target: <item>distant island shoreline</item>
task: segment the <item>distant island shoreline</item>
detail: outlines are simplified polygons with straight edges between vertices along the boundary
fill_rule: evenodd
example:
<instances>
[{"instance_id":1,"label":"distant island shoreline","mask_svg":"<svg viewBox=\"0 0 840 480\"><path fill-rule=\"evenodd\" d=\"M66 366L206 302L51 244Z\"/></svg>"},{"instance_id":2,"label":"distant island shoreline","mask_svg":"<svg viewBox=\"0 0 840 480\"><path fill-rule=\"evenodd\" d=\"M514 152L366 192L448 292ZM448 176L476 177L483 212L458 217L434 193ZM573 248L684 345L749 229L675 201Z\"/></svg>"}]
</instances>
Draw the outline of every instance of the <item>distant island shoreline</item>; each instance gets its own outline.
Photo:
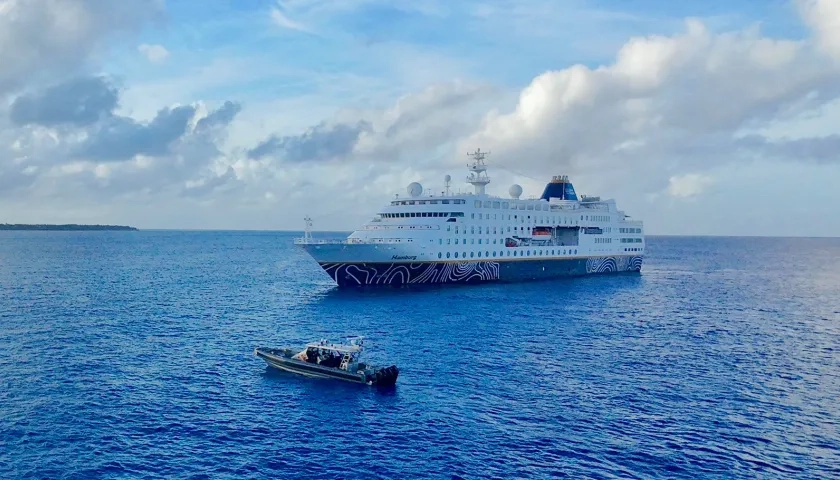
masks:
<instances>
[{"instance_id":1,"label":"distant island shoreline","mask_svg":"<svg viewBox=\"0 0 840 480\"><path fill-rule=\"evenodd\" d=\"M130 226L112 225L94 225L72 224L0 224L0 231L88 231L137 231L138 229Z\"/></svg>"}]
</instances>

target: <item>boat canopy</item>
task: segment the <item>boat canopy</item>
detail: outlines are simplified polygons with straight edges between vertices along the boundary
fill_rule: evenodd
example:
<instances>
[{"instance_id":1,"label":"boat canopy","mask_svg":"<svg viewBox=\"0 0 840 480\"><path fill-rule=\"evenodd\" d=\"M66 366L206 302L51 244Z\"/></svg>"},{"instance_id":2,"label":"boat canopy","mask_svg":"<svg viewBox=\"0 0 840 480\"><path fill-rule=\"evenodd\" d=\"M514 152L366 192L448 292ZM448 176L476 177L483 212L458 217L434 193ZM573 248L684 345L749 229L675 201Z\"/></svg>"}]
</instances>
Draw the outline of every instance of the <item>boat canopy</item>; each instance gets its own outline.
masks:
<instances>
[{"instance_id":1,"label":"boat canopy","mask_svg":"<svg viewBox=\"0 0 840 480\"><path fill-rule=\"evenodd\" d=\"M348 337L347 342L339 344L333 344L329 343L325 340L321 340L320 342L314 342L306 345L306 349L313 348L323 350L333 351L341 353L358 353L362 351L363 347L361 343L363 337L359 336L360 337Z\"/></svg>"}]
</instances>

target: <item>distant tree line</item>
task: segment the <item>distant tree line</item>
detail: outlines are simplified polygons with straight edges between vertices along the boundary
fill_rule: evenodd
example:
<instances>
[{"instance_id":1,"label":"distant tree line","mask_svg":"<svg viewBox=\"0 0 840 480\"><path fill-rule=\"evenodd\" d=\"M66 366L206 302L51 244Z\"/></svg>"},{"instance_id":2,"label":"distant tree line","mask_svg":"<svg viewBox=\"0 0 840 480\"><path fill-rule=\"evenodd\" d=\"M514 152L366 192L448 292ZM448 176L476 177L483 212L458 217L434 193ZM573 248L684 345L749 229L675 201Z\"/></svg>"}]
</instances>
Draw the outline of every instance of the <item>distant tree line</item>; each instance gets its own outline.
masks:
<instances>
[{"instance_id":1,"label":"distant tree line","mask_svg":"<svg viewBox=\"0 0 840 480\"><path fill-rule=\"evenodd\" d=\"M0 230L20 230L61 231L111 231L115 230L122 231L135 231L139 229L130 226L110 225L92 225L70 224L53 225L49 224L0 224Z\"/></svg>"}]
</instances>

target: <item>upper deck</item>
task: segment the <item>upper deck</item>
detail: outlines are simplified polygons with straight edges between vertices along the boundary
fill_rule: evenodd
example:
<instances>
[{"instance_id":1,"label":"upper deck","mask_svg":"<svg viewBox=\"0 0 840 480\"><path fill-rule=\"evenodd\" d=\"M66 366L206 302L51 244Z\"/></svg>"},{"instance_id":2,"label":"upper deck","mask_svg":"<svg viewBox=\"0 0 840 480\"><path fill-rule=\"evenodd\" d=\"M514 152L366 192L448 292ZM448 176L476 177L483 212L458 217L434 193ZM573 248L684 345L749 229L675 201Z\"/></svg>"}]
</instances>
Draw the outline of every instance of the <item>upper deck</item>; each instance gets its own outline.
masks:
<instances>
[{"instance_id":1,"label":"upper deck","mask_svg":"<svg viewBox=\"0 0 840 480\"><path fill-rule=\"evenodd\" d=\"M541 196L521 199L522 189L519 185L511 185L508 197L486 194L485 188L489 181L481 156L469 167L473 174L466 179L476 187L473 193L450 192L451 177L446 176L444 190L437 192L426 192L419 183L413 182L407 188L407 195L398 194L371 218L344 240L315 240L309 235L294 242L302 245L355 244L380 244L423 245L419 248L429 248L433 245L488 245L508 245L524 240L544 239L549 234L558 245L583 245L590 235L598 235L597 244L635 243L643 234L643 223L629 218L624 212L618 209L615 200L581 195L579 198L567 176L554 176Z\"/></svg>"}]
</instances>

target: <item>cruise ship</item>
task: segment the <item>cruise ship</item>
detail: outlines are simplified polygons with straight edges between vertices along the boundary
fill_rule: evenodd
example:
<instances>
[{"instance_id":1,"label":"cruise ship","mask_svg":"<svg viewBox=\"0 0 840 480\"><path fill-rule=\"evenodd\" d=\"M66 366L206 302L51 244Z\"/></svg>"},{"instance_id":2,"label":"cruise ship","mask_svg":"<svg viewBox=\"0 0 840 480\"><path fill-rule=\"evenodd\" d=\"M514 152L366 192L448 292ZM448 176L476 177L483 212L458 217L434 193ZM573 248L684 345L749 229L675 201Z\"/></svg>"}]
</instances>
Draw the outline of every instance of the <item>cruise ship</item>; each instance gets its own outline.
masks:
<instances>
[{"instance_id":1,"label":"cruise ship","mask_svg":"<svg viewBox=\"0 0 840 480\"><path fill-rule=\"evenodd\" d=\"M509 198L488 195L485 191L490 181L484 160L486 153L479 150L471 154L466 181L474 187L474 193L450 193L450 175L445 176L445 190L437 194L426 192L418 182L408 184L406 195L397 195L370 220L343 240L325 240L312 238L312 220L307 216L304 237L295 240L340 287L523 281L595 274L641 271L645 248L643 222L633 219L617 208L615 200L586 196L578 196L568 176L553 176L539 198L522 199L522 187L515 184L509 188Z\"/></svg>"}]
</instances>

